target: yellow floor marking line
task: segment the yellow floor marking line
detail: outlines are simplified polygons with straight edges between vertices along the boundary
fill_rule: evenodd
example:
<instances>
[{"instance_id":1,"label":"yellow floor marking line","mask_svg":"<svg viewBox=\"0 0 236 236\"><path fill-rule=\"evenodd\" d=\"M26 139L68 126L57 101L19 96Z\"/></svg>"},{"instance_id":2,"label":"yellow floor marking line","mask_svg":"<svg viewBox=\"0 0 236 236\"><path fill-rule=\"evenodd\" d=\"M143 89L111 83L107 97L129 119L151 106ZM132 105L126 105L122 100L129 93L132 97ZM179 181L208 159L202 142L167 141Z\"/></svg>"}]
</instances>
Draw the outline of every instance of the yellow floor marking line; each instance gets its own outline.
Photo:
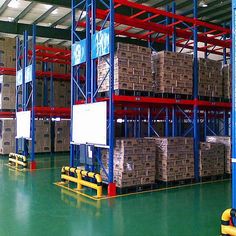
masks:
<instances>
[{"instance_id":1,"label":"yellow floor marking line","mask_svg":"<svg viewBox=\"0 0 236 236\"><path fill-rule=\"evenodd\" d=\"M175 189L178 189L186 187L193 187L193 186L209 184L213 183L229 181L231 179L222 179L224 180L219 180L207 182L203 182L191 184L188 184L179 186L169 187L165 188L157 189L150 190L137 192L124 194L120 194L112 197L106 196L101 198L97 198L81 192L66 186L65 185L64 183L60 182L53 183L55 184L55 185L63 188L73 192L97 201L106 200L111 199L124 197L141 194L151 193L158 192Z\"/></svg>"},{"instance_id":2,"label":"yellow floor marking line","mask_svg":"<svg viewBox=\"0 0 236 236\"><path fill-rule=\"evenodd\" d=\"M61 169L61 167L54 167L40 168L32 170L28 169L30 168L26 168L22 169L24 168L20 169L15 167L8 164L6 164L4 165L12 169L22 172L32 172L46 170Z\"/></svg>"},{"instance_id":3,"label":"yellow floor marking line","mask_svg":"<svg viewBox=\"0 0 236 236\"><path fill-rule=\"evenodd\" d=\"M77 190L70 188L66 186L60 182L53 183L55 184L55 185L68 190L73 192L77 194L79 194L90 199L95 200L101 200L101 198L99 199L95 197L89 195Z\"/></svg>"}]
</instances>

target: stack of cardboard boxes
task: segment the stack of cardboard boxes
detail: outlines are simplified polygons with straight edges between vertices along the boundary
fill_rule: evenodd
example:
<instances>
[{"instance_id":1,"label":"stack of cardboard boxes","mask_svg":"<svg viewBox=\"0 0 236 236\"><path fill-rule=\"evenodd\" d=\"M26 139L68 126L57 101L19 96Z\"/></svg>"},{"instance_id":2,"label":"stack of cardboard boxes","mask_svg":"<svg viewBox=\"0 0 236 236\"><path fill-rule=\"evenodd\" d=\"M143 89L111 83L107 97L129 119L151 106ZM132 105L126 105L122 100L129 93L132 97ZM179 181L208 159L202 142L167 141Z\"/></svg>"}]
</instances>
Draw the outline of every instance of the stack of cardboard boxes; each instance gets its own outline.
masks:
<instances>
[{"instance_id":1,"label":"stack of cardboard boxes","mask_svg":"<svg viewBox=\"0 0 236 236\"><path fill-rule=\"evenodd\" d=\"M156 180L166 182L172 181L176 181L190 179L194 178L194 161L193 142L193 138L178 137L173 138L155 138L155 144L157 149L156 152Z\"/></svg>"},{"instance_id":2,"label":"stack of cardboard boxes","mask_svg":"<svg viewBox=\"0 0 236 236\"><path fill-rule=\"evenodd\" d=\"M222 97L223 86L222 67L222 63L218 61L214 61L214 60L200 58L199 61L199 96L216 97Z\"/></svg>"},{"instance_id":3,"label":"stack of cardboard boxes","mask_svg":"<svg viewBox=\"0 0 236 236\"><path fill-rule=\"evenodd\" d=\"M144 139L140 138L140 139L131 138L129 139L117 139L115 144L114 155L114 179L118 187L123 187L136 186L155 183L155 177L156 173L155 168L155 144L154 140L148 139ZM108 152L103 152L102 159L104 164L107 169L108 166ZM103 174L103 178L106 179L104 172Z\"/></svg>"},{"instance_id":4,"label":"stack of cardboard boxes","mask_svg":"<svg viewBox=\"0 0 236 236\"><path fill-rule=\"evenodd\" d=\"M71 101L71 93L70 82L64 81L59 81L55 80L53 83L54 83L54 88L53 95L54 107L70 107ZM47 93L48 99L48 104L50 105L51 100L50 95L50 86L48 86L48 95Z\"/></svg>"},{"instance_id":5,"label":"stack of cardboard boxes","mask_svg":"<svg viewBox=\"0 0 236 236\"><path fill-rule=\"evenodd\" d=\"M0 109L7 110L13 110L15 109L16 99L16 85L15 76L5 75L0 75Z\"/></svg>"},{"instance_id":6,"label":"stack of cardboard boxes","mask_svg":"<svg viewBox=\"0 0 236 236\"><path fill-rule=\"evenodd\" d=\"M10 119L0 119L0 154L8 154L11 152L15 152L15 144L16 128L15 122L17 121Z\"/></svg>"},{"instance_id":7,"label":"stack of cardboard boxes","mask_svg":"<svg viewBox=\"0 0 236 236\"><path fill-rule=\"evenodd\" d=\"M223 97L229 99L233 98L232 97L232 69L231 65L224 65L222 69L223 79Z\"/></svg>"},{"instance_id":8,"label":"stack of cardboard boxes","mask_svg":"<svg viewBox=\"0 0 236 236\"><path fill-rule=\"evenodd\" d=\"M224 144L216 143L205 142L201 142L200 145L200 158L199 165L200 173L200 177L204 177L222 175L224 174L224 153L225 151Z\"/></svg>"},{"instance_id":9,"label":"stack of cardboard boxes","mask_svg":"<svg viewBox=\"0 0 236 236\"><path fill-rule=\"evenodd\" d=\"M15 68L16 66L16 42L15 38L0 38L0 67L11 68Z\"/></svg>"},{"instance_id":10,"label":"stack of cardboard boxes","mask_svg":"<svg viewBox=\"0 0 236 236\"><path fill-rule=\"evenodd\" d=\"M60 121L55 123L55 133L54 148L55 152L69 151L70 149L70 121L68 120L62 120Z\"/></svg>"},{"instance_id":11,"label":"stack of cardboard boxes","mask_svg":"<svg viewBox=\"0 0 236 236\"><path fill-rule=\"evenodd\" d=\"M147 91L149 92L152 91L152 86L153 80L152 82L151 63L151 49L144 47L129 44L119 43L117 45L117 50L115 54L114 82L114 89L117 90ZM109 66L107 61L109 61L109 57L106 57L106 59L102 58L98 60L98 80L99 92L105 92L109 91ZM102 84L102 82L105 77L106 78Z\"/></svg>"},{"instance_id":12,"label":"stack of cardboard boxes","mask_svg":"<svg viewBox=\"0 0 236 236\"><path fill-rule=\"evenodd\" d=\"M154 88L154 92L159 93L168 93L179 94L192 95L193 85L193 81L192 77L193 73L193 59L192 55L181 53L162 51L163 52L153 53L152 58L152 71L154 79L154 83L153 88Z\"/></svg>"},{"instance_id":13,"label":"stack of cardboard boxes","mask_svg":"<svg viewBox=\"0 0 236 236\"><path fill-rule=\"evenodd\" d=\"M35 123L35 153L40 153L51 152L51 122L48 120L36 120ZM29 144L31 148L31 144L32 146L31 140Z\"/></svg>"},{"instance_id":14,"label":"stack of cardboard boxes","mask_svg":"<svg viewBox=\"0 0 236 236\"><path fill-rule=\"evenodd\" d=\"M231 138L227 136L208 136L206 140L207 142L212 143L216 143L223 144L225 149L224 155L225 165L225 173L230 174L231 174Z\"/></svg>"}]
</instances>

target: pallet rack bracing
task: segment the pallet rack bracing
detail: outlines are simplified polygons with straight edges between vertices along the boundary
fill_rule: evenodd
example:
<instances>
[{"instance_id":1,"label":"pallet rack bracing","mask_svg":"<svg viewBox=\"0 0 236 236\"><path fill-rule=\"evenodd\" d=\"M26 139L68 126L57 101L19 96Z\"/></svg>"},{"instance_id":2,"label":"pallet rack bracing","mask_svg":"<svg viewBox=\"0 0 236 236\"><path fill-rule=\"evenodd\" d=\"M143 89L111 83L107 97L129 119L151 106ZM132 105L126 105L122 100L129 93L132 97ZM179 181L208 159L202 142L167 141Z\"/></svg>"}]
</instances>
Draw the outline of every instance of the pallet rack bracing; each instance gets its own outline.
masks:
<instances>
[{"instance_id":1,"label":"pallet rack bracing","mask_svg":"<svg viewBox=\"0 0 236 236\"><path fill-rule=\"evenodd\" d=\"M19 38L17 38L16 57L16 112L25 111L30 111L31 115L30 124L31 122L30 137L31 145L28 146L28 140L24 138L16 138L16 153L21 153L26 156L30 155L31 168L36 168L35 155L35 119L49 119L58 117L68 119L70 118L70 108L62 107L63 108L53 107L53 80L56 79L68 81L70 80L70 74L66 74L54 73L52 69L53 67L53 63L70 64L70 51L38 45L36 45L36 27L33 26L31 37L29 35L29 31L25 31L21 42ZM45 85L49 79L50 85L50 105L44 98L43 106L36 106L36 79L43 79ZM40 71L36 71L36 61L43 62L44 68ZM14 71L8 68L6 71L10 72L14 75ZM44 88L44 94L46 94L47 85Z\"/></svg>"},{"instance_id":2,"label":"pallet rack bracing","mask_svg":"<svg viewBox=\"0 0 236 236\"><path fill-rule=\"evenodd\" d=\"M134 2L125 0L103 1L88 1L72 1L72 45L78 41L84 41L78 35L76 31L77 26L86 28L86 42L91 41L90 29L93 34L102 31L105 27L109 26L110 52L109 50L110 60L109 72L110 80L109 97L101 99L96 98L98 85L96 83L96 67L95 60L90 57L91 46L87 42L86 49L86 88L84 89L76 83L76 78L79 74L79 66L72 66L72 105L83 96L83 100L87 102L101 101L106 100L109 104L109 138L108 142L110 147L109 166L108 181L112 183L113 172L112 157L114 145L114 128L113 126L118 118L124 120L124 129L125 137L128 137L128 123L133 121L133 137L140 137L140 122L148 122L147 135L152 136L158 135L158 131L153 128L156 121L165 121L165 136L194 136L195 179L199 181L199 151L200 135L199 131L200 125L204 125L205 135L211 134L223 134L228 135L228 131L231 103L227 101L211 101L199 99L198 92L198 52L204 52L206 57L210 54L223 56L225 62L229 55L229 51L231 44L229 37L231 33L230 29L198 20L198 0L193 0L193 12L194 18L182 16L175 13L175 3L172 4L172 9L168 8L171 12L158 9ZM193 93L193 98L189 99L178 98L178 96L171 98L150 97L118 95L114 94L114 37L113 30L117 36L126 36L126 41L130 38L135 39L143 43L144 42L152 48L161 43L166 45L166 49L176 51L176 48L188 49L193 50L194 62L193 60L194 71L193 82L194 86ZM76 152L76 148L72 143L71 150L71 166L76 166L78 162ZM81 14L76 20L76 9ZM86 18L82 17L82 12L86 10ZM223 131L219 126L220 121L223 125ZM190 127L181 127L187 123ZM123 14L125 9L128 14Z\"/></svg>"},{"instance_id":3,"label":"pallet rack bracing","mask_svg":"<svg viewBox=\"0 0 236 236\"><path fill-rule=\"evenodd\" d=\"M97 12L96 1L84 0L79 2L72 0L72 52L74 52L73 47L77 45L81 45L83 56L75 63L73 59L76 55L72 55L72 62L71 91L71 119L73 124L73 107L77 102L79 100L85 103L93 103L97 101L98 90L99 88L96 79L96 59L109 53L110 55L108 64L110 68L109 79L110 83L108 107L108 129L107 127L108 139L109 165L108 173L105 169L101 160L101 152L100 148L95 148L94 153L95 157L95 161L98 165L106 174L108 182L108 195L115 195L115 185L113 182L113 159L114 137L114 105L113 101L114 79L114 8L113 1L104 2L104 6L106 9L105 17L98 31L96 17ZM106 47L107 53L100 53L94 48L92 52L92 44L94 44L94 40L95 34L99 35L99 34L107 36L108 42ZM78 166L81 161L79 158L78 145L71 143L70 161L70 166ZM85 85L82 87L78 80L81 66L85 63L86 75ZM84 25L85 27L85 38L82 38L76 30L82 21L84 10L86 12ZM84 165L88 171L96 171L94 163L89 164ZM85 145L87 150L89 145ZM71 125L71 134L73 128ZM78 20L76 20L78 14ZM71 141L73 141L71 136Z\"/></svg>"}]
</instances>

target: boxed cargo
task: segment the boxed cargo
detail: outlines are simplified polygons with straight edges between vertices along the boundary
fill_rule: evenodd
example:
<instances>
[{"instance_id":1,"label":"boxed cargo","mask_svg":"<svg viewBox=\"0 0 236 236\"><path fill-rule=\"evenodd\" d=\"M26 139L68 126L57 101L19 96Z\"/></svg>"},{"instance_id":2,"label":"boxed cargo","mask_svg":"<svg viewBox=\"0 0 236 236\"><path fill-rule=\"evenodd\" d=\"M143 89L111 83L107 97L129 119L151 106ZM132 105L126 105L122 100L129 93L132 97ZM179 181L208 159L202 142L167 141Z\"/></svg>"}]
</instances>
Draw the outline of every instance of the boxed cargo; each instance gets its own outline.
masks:
<instances>
[{"instance_id":1,"label":"boxed cargo","mask_svg":"<svg viewBox=\"0 0 236 236\"><path fill-rule=\"evenodd\" d=\"M117 186L121 188L124 187L137 186L155 183L155 177L156 173L155 168L155 145L154 141L150 139L140 138L139 139L133 138L127 139L117 139L115 143L114 156L114 180ZM102 160L104 165L107 170L108 166L108 152L103 152L102 156ZM103 171L102 173L103 180L107 178Z\"/></svg>"},{"instance_id":2,"label":"boxed cargo","mask_svg":"<svg viewBox=\"0 0 236 236\"><path fill-rule=\"evenodd\" d=\"M115 54L115 60L114 58L115 63L114 68L114 89L117 90L143 91L152 91L152 84L153 82L151 70L151 49L144 47L128 44L121 43L117 43L117 50ZM108 57L98 59L98 80L99 92L105 92L109 91L109 65L107 62L109 61L109 57Z\"/></svg>"},{"instance_id":3,"label":"boxed cargo","mask_svg":"<svg viewBox=\"0 0 236 236\"><path fill-rule=\"evenodd\" d=\"M159 181L168 182L172 181L176 181L190 179L194 178L194 159L193 142L193 138L179 137L171 137L167 138L154 138L156 147L156 179Z\"/></svg>"}]
</instances>

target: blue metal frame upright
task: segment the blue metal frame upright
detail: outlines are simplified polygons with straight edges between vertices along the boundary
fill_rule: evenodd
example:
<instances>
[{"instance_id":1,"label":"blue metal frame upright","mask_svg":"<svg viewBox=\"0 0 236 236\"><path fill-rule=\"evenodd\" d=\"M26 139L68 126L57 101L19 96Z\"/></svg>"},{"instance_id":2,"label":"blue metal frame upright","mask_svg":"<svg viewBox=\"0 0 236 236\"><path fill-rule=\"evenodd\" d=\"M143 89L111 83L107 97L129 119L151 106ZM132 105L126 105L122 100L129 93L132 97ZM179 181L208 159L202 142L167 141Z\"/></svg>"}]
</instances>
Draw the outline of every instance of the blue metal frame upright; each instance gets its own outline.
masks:
<instances>
[{"instance_id":1,"label":"blue metal frame upright","mask_svg":"<svg viewBox=\"0 0 236 236\"><path fill-rule=\"evenodd\" d=\"M194 108L194 117L193 121L194 129L194 172L195 178L198 182L199 178L199 150L200 146L199 127L199 110L197 105L195 103ZM193 92L194 100L197 100L198 98L198 50L198 28L195 24L194 26L194 52L193 71ZM197 19L198 15L198 0L194 0L194 7L193 11L194 19Z\"/></svg>"},{"instance_id":2,"label":"blue metal frame upright","mask_svg":"<svg viewBox=\"0 0 236 236\"><path fill-rule=\"evenodd\" d=\"M73 105L75 105L77 100L84 100L85 103L91 103L96 102L99 89L105 79L109 78L109 90L108 113L108 141L109 151L108 174L98 154L96 157L101 169L106 173L108 184L113 184L113 165L114 143L114 102L113 98L114 94L114 60L115 42L114 38L115 33L114 28L114 4L113 0L100 0L101 3L107 11L107 15L102 22L98 23L96 19L97 0L84 0L79 2L75 0L72 0L72 32L71 30L72 45L84 43L85 45L85 51L86 59L83 63L79 63L71 67L72 74L71 79L71 120L73 120ZM93 38L95 34L104 33L103 29L109 31L109 53L102 55L92 56L93 52L92 47ZM110 68L107 75L103 80L101 84L97 84L97 80L96 76L97 70L97 65L96 61L101 59L102 56ZM82 20L82 12L86 11L86 32L85 38L82 39L76 31L77 26ZM79 159L76 151L79 145L71 144L70 159L70 166L79 166ZM86 80L85 87L82 87L79 83L79 72L81 64L85 64L86 68ZM80 14L78 21L76 18L77 10ZM71 134L72 132L72 124L71 126ZM72 136L71 141L72 143Z\"/></svg>"},{"instance_id":3,"label":"blue metal frame upright","mask_svg":"<svg viewBox=\"0 0 236 236\"><path fill-rule=\"evenodd\" d=\"M236 82L235 78L236 74L236 37L235 33L236 25L236 0L232 0L232 48L232 52L231 56L232 60L232 120L231 124L232 134L232 206L235 210L236 206L236 93L235 95L236 89Z\"/></svg>"},{"instance_id":4,"label":"blue metal frame upright","mask_svg":"<svg viewBox=\"0 0 236 236\"><path fill-rule=\"evenodd\" d=\"M36 53L35 49L36 41L36 28L34 24L33 26L32 33L32 37L30 38L27 31L24 32L23 37L23 42L20 41L19 37L17 37L16 60L16 66L17 76L20 80L17 79L16 88L16 110L17 112L21 110L26 111L31 110L31 145L27 145L28 140L24 139L21 139L21 146L23 150L23 154L26 155L30 154L30 161L34 163L35 155L35 131L34 133L35 127L35 113L34 109L36 96L35 94L36 80ZM26 71L29 66L31 67L30 72L28 80L26 82ZM16 139L16 153L19 153L19 141L20 140ZM32 56L29 55L29 50L33 51L32 52ZM20 100L20 94L22 94L22 103Z\"/></svg>"}]
</instances>

